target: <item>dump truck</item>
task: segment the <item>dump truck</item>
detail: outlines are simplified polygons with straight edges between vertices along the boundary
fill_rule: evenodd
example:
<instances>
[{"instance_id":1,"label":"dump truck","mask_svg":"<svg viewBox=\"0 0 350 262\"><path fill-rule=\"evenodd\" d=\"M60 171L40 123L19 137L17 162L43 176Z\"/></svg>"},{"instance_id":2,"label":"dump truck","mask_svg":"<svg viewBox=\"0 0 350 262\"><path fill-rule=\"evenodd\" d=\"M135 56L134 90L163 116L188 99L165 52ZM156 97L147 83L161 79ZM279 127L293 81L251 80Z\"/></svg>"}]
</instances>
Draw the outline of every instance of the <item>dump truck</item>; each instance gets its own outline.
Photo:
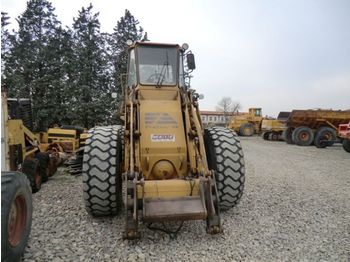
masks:
<instances>
[{"instance_id":1,"label":"dump truck","mask_svg":"<svg viewBox=\"0 0 350 262\"><path fill-rule=\"evenodd\" d=\"M296 144L300 146L308 146L312 144L319 148L322 148L333 145L337 140L337 129L340 124L347 124L350 120L350 111L332 110L326 110L318 109L316 110L293 110L286 121L287 127L283 133L284 140L289 144Z\"/></svg>"},{"instance_id":2,"label":"dump truck","mask_svg":"<svg viewBox=\"0 0 350 262\"><path fill-rule=\"evenodd\" d=\"M247 113L240 113L237 115L232 116L230 122L227 127L233 130L237 133L242 136L251 136L255 134L257 134L261 132L261 127L262 121L264 118L262 116L262 109L260 108L249 108L249 112Z\"/></svg>"},{"instance_id":3,"label":"dump truck","mask_svg":"<svg viewBox=\"0 0 350 262\"><path fill-rule=\"evenodd\" d=\"M290 114L290 112L280 112L277 118L278 119L263 119L262 122L261 127L262 135L261 135L264 140L276 141L280 141L284 139L282 137L283 131L287 128L286 125L286 121Z\"/></svg>"},{"instance_id":4,"label":"dump truck","mask_svg":"<svg viewBox=\"0 0 350 262\"><path fill-rule=\"evenodd\" d=\"M21 172L11 170L10 165L8 137L8 132L7 121L8 115L6 97L2 89L1 124L1 261L20 261L22 255L27 245L32 223L32 213L33 209L31 188L30 183L26 175Z\"/></svg>"},{"instance_id":5,"label":"dump truck","mask_svg":"<svg viewBox=\"0 0 350 262\"><path fill-rule=\"evenodd\" d=\"M350 153L350 122L347 124L343 124L339 125L338 130L338 138L339 136L342 140L342 144L345 151Z\"/></svg>"},{"instance_id":6,"label":"dump truck","mask_svg":"<svg viewBox=\"0 0 350 262\"><path fill-rule=\"evenodd\" d=\"M203 128L199 112L199 94L189 86L190 73L195 69L194 55L188 49L188 45L166 44L130 41L127 49L128 57L128 68L122 110L123 125L96 127L89 130L84 150L82 174L84 201L87 212L94 216L117 215L125 205L125 227L123 235L124 239L135 239L140 237L139 225L141 220L146 225L169 222L179 224L178 231L185 220L202 220L206 222L206 230L210 235L222 232L220 211L229 209L236 205L242 197L245 177L244 157L239 139L233 130L222 127ZM126 184L122 191L122 182Z\"/></svg>"}]
</instances>

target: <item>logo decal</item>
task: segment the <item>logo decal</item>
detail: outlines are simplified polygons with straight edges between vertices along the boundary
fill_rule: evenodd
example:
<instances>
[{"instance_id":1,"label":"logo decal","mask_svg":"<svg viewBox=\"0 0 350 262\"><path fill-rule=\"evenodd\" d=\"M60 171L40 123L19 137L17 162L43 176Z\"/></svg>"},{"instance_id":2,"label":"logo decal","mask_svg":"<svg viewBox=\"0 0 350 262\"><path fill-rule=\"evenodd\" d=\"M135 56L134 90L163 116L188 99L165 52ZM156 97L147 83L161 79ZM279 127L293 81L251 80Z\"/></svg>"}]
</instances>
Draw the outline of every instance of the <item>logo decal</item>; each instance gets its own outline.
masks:
<instances>
[{"instance_id":1,"label":"logo decal","mask_svg":"<svg viewBox=\"0 0 350 262\"><path fill-rule=\"evenodd\" d=\"M175 142L175 135L173 134L151 134L151 141L154 142Z\"/></svg>"}]
</instances>

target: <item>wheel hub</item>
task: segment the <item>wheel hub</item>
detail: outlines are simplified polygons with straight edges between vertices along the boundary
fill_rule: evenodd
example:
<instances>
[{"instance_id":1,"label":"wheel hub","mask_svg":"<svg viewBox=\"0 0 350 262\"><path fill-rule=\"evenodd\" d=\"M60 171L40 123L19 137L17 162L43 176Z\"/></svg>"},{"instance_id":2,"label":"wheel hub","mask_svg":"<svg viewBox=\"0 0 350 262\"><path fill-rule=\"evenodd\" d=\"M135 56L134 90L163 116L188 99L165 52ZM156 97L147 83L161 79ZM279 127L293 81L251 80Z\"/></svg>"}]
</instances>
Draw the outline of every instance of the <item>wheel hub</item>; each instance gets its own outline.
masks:
<instances>
[{"instance_id":1,"label":"wheel hub","mask_svg":"<svg viewBox=\"0 0 350 262\"><path fill-rule=\"evenodd\" d=\"M10 243L13 247L17 246L21 240L23 235L26 223L27 215L27 208L25 198L21 195L17 195L12 203L11 208L9 215L8 230L8 239Z\"/></svg>"}]
</instances>

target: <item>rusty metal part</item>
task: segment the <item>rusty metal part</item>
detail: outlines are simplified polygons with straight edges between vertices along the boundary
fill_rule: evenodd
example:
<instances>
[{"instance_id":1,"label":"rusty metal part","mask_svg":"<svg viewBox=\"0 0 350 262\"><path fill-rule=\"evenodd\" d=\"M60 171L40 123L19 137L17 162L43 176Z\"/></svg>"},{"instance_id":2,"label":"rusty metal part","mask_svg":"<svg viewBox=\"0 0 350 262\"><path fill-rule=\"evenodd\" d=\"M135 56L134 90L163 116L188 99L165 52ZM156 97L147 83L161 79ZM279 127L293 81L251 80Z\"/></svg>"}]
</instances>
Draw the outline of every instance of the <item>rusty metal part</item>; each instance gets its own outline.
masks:
<instances>
[{"instance_id":1,"label":"rusty metal part","mask_svg":"<svg viewBox=\"0 0 350 262\"><path fill-rule=\"evenodd\" d=\"M9 213L8 234L8 240L12 247L16 247L20 242L23 236L25 230L27 218L27 206L26 201L23 195L19 194L15 196L15 198L12 203L10 212Z\"/></svg>"}]
</instances>

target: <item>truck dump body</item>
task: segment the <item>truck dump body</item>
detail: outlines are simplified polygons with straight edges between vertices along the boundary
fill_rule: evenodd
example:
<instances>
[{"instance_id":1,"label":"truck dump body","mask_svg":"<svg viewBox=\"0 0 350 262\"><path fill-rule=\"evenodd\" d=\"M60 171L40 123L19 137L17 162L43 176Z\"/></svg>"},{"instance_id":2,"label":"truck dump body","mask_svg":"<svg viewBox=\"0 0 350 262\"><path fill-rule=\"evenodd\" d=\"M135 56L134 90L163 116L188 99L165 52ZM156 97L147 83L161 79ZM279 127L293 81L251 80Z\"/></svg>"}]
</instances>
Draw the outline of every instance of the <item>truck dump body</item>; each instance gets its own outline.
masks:
<instances>
[{"instance_id":1,"label":"truck dump body","mask_svg":"<svg viewBox=\"0 0 350 262\"><path fill-rule=\"evenodd\" d=\"M350 111L345 111L337 110L339 111L331 110L293 110L287 120L287 126L292 127L307 126L313 129L316 129L322 126L332 126L336 128L341 124L345 124L349 122L350 118Z\"/></svg>"}]
</instances>

